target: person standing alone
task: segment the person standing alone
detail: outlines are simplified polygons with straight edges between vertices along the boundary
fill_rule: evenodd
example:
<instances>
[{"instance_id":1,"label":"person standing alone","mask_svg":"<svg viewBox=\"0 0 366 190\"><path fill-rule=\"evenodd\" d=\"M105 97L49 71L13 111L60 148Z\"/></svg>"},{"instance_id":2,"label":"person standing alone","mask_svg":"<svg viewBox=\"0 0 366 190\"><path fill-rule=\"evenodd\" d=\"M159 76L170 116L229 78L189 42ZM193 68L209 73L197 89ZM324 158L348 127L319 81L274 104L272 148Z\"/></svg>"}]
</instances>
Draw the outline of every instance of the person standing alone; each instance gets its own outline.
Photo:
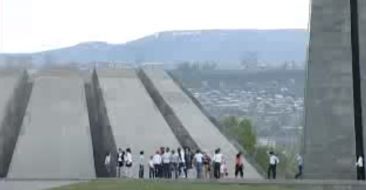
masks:
<instances>
[{"instance_id":1,"label":"person standing alone","mask_svg":"<svg viewBox=\"0 0 366 190\"><path fill-rule=\"evenodd\" d=\"M237 178L239 174L242 179L244 177L244 173L243 169L244 171L243 157L241 152L240 152L236 155L235 162L235 177Z\"/></svg>"},{"instance_id":2,"label":"person standing alone","mask_svg":"<svg viewBox=\"0 0 366 190\"><path fill-rule=\"evenodd\" d=\"M357 163L356 161L357 173L357 179L360 180L365 180L365 174L364 161L363 156L358 156Z\"/></svg>"},{"instance_id":3,"label":"person standing alone","mask_svg":"<svg viewBox=\"0 0 366 190\"><path fill-rule=\"evenodd\" d=\"M301 155L299 154L298 153L296 160L297 158L298 169L298 173L295 175L295 179L297 179L301 177L303 172L303 159Z\"/></svg>"},{"instance_id":4,"label":"person standing alone","mask_svg":"<svg viewBox=\"0 0 366 190\"><path fill-rule=\"evenodd\" d=\"M273 151L270 151L269 154L269 165L267 175L268 179L270 179L271 175L269 174L272 174L272 178L275 179L276 179L276 169L279 162L279 160L277 156L275 155Z\"/></svg>"},{"instance_id":5,"label":"person standing alone","mask_svg":"<svg viewBox=\"0 0 366 190\"><path fill-rule=\"evenodd\" d=\"M139 164L139 178L142 179L144 178L144 162L145 164L144 157L144 151L140 151Z\"/></svg>"}]
</instances>

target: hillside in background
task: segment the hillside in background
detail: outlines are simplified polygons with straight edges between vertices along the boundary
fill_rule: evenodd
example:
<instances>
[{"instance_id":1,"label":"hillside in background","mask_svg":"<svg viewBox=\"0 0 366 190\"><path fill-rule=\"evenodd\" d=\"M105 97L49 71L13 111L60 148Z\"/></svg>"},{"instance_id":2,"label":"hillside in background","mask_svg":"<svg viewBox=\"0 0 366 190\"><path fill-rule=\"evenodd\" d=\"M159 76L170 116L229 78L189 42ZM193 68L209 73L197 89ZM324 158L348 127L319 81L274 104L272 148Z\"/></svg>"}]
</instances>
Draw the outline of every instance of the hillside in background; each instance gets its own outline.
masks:
<instances>
[{"instance_id":1,"label":"hillside in background","mask_svg":"<svg viewBox=\"0 0 366 190\"><path fill-rule=\"evenodd\" d=\"M262 63L268 65L282 64L284 62L294 62L302 64L305 62L306 49L308 41L308 33L306 30L292 29L286 30L214 30L192 31L176 31L162 32L122 44L110 44L102 42L91 42L83 43L70 47L31 54L0 54L0 59L4 61L14 59L31 59L34 64L57 63L61 64L73 62L83 63L104 62L110 62L140 64L146 62L178 63L187 61L192 62L215 62L220 64L249 62L254 63Z\"/></svg>"}]
</instances>

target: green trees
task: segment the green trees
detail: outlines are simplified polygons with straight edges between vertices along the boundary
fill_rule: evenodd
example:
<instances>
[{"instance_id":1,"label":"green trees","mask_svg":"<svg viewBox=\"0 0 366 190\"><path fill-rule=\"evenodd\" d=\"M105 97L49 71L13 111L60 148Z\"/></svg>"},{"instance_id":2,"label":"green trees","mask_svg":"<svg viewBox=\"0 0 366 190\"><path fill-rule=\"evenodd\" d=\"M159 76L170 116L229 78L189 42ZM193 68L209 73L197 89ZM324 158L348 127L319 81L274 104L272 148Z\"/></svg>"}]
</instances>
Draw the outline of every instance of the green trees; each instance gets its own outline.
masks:
<instances>
[{"instance_id":1,"label":"green trees","mask_svg":"<svg viewBox=\"0 0 366 190\"><path fill-rule=\"evenodd\" d=\"M241 129L241 130L237 132L240 132L240 136L242 137L242 142L245 149L251 154L252 154L255 152L256 140L256 135L252 128L251 120L245 119L239 123L239 129Z\"/></svg>"},{"instance_id":2,"label":"green trees","mask_svg":"<svg viewBox=\"0 0 366 190\"><path fill-rule=\"evenodd\" d=\"M250 120L248 119L242 119L232 116L230 116L223 119L221 123L223 128L223 132L232 138L234 138L245 150L247 154L245 155L252 157L259 166L264 172L267 170L268 164L268 151L274 151L280 159L280 163L278 167L278 176L286 178L292 178L296 172L296 166L295 153L287 151L279 147L275 147L263 146L257 145L257 137L254 129Z\"/></svg>"},{"instance_id":3,"label":"green trees","mask_svg":"<svg viewBox=\"0 0 366 190\"><path fill-rule=\"evenodd\" d=\"M226 118L223 121L223 125L225 126L225 130L232 136L244 147L247 152L251 155L255 152L256 140L256 136L255 132L252 127L251 121L247 119L239 119L235 117L231 116Z\"/></svg>"}]
</instances>

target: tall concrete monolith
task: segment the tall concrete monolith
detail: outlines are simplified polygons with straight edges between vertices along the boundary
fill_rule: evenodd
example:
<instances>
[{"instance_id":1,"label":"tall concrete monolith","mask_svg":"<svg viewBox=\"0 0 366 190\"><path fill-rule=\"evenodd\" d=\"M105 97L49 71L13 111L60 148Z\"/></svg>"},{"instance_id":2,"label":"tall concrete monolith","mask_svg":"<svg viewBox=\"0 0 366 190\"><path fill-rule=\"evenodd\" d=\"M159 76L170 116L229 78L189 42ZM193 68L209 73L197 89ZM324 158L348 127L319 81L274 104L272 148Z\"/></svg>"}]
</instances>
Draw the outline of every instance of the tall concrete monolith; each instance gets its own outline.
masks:
<instances>
[{"instance_id":1,"label":"tall concrete monolith","mask_svg":"<svg viewBox=\"0 0 366 190\"><path fill-rule=\"evenodd\" d=\"M364 50L366 50L366 1L362 0L313 0L311 7L310 42L309 47L309 57L307 71L307 81L305 99L305 130L304 153L305 165L304 169L305 177L311 179L356 179L357 174L355 164L357 155L363 155L364 149L364 132L363 128L366 117L365 113L366 109L365 99L366 87L365 79L366 75L366 55Z\"/></svg>"}]
</instances>

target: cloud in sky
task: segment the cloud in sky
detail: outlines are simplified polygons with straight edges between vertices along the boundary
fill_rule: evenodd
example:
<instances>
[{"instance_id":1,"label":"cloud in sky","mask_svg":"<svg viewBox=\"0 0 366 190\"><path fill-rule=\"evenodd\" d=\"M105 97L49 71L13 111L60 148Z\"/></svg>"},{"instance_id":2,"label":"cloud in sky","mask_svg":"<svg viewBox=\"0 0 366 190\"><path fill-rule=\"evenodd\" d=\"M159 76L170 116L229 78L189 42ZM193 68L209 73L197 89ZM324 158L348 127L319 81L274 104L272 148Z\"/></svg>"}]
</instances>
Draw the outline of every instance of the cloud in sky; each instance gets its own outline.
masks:
<instances>
[{"instance_id":1,"label":"cloud in sky","mask_svg":"<svg viewBox=\"0 0 366 190\"><path fill-rule=\"evenodd\" d=\"M67 46L86 41L104 41L112 43L121 43L160 31L173 30L216 29L243 29L247 28L264 29L291 28L306 28L308 24L309 10L309 0L0 0L0 52L31 52Z\"/></svg>"}]
</instances>

